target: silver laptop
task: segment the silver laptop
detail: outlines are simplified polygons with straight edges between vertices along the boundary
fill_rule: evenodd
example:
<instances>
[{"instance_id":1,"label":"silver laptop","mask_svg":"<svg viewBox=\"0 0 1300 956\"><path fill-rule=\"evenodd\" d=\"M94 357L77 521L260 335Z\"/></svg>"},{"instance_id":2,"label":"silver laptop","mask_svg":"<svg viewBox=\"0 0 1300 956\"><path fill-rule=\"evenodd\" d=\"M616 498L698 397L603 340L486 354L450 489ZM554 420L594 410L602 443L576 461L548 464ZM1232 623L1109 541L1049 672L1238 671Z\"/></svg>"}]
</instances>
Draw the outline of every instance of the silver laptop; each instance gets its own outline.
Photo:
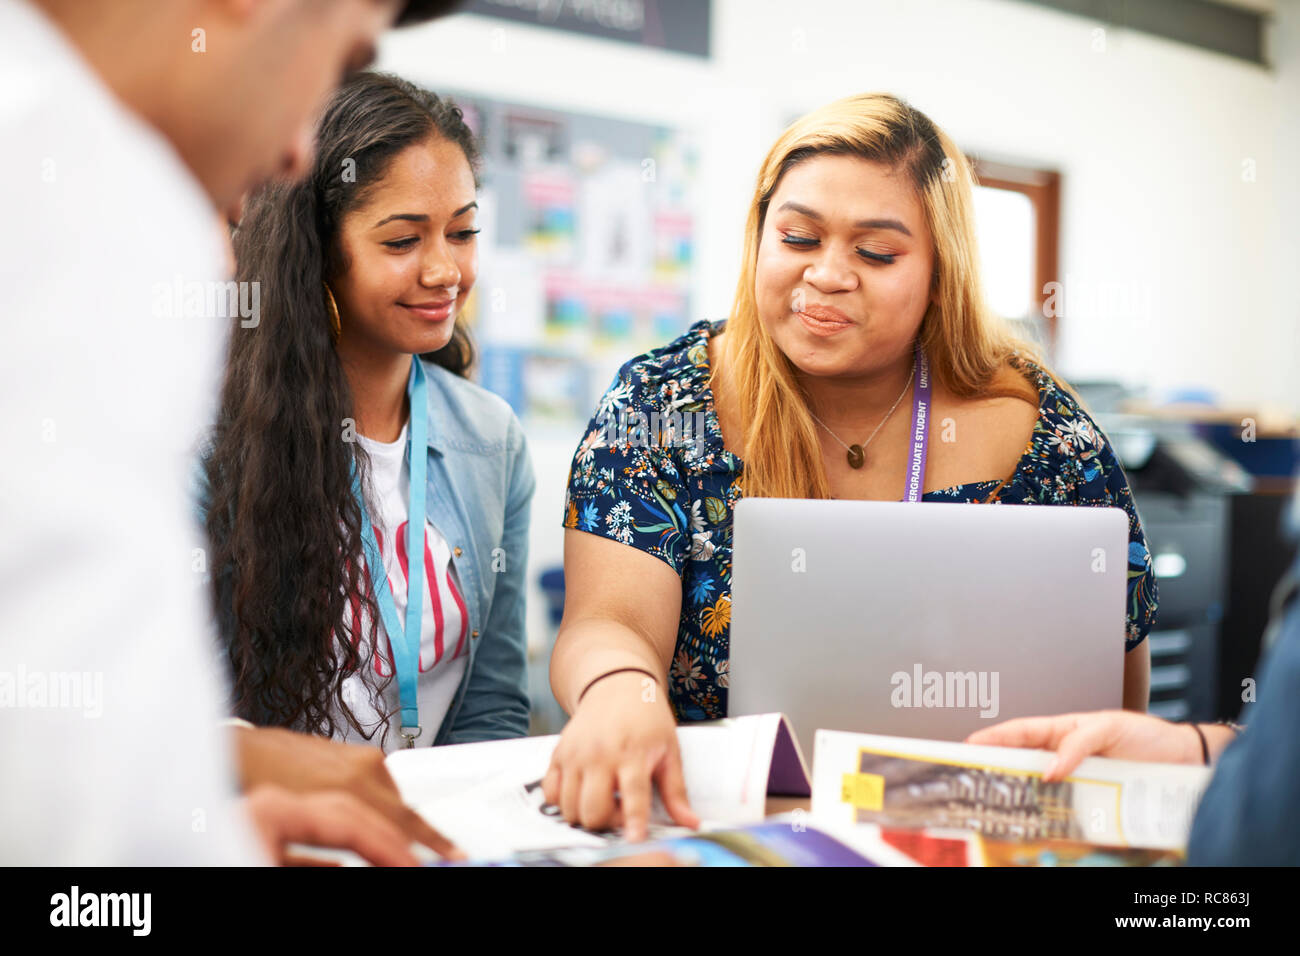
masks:
<instances>
[{"instance_id":1,"label":"silver laptop","mask_svg":"<svg viewBox=\"0 0 1300 956\"><path fill-rule=\"evenodd\" d=\"M769 499L743 499L735 511L729 694L729 716L781 711L788 716L802 745L810 746L817 728L952 740L1009 718L1119 707L1122 702L1128 538L1127 514L1119 508Z\"/></svg>"}]
</instances>

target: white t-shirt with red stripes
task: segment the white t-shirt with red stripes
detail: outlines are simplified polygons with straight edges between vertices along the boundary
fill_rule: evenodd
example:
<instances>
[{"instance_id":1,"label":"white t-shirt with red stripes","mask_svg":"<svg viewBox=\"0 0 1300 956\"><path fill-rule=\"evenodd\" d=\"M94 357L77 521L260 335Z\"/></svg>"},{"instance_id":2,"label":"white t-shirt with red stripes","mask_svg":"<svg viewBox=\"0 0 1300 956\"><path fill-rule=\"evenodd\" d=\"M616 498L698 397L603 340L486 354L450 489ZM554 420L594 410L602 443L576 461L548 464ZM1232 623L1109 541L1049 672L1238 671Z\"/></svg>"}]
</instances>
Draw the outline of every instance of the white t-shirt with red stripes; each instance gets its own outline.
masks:
<instances>
[{"instance_id":1,"label":"white t-shirt with red stripes","mask_svg":"<svg viewBox=\"0 0 1300 956\"><path fill-rule=\"evenodd\" d=\"M414 742L418 747L431 745L456 693L469 659L467 614L452 560L451 548L436 526L426 520L424 558L425 578L417 692L421 733ZM357 435L370 460L370 515L400 622L405 623L408 594L407 543L409 468L405 460L407 429L405 425L396 442L383 443ZM407 745L400 733L400 700L397 679L392 679L381 696L382 714L374 706L373 687L395 673L391 649L381 621L378 630L379 654L370 644L370 619L355 595L348 610L348 632L357 636L365 649L363 664L369 671L367 685L355 674L345 678L342 691L351 711L368 731L382 726L383 713L392 713L384 749L389 752ZM344 720L335 738L359 742L365 740ZM370 738L378 744L381 733ZM354 627L360 617L361 629Z\"/></svg>"}]
</instances>

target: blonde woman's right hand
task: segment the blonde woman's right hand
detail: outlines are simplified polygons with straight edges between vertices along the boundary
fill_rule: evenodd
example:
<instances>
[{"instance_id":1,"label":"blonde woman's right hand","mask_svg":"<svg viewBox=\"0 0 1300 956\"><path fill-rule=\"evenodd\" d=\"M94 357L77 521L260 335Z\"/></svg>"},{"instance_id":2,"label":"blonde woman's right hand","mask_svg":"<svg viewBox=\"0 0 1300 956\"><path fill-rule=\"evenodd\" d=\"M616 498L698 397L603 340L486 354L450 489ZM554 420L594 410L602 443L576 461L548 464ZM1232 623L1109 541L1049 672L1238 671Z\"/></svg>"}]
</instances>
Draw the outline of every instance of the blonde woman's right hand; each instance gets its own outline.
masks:
<instances>
[{"instance_id":1,"label":"blonde woman's right hand","mask_svg":"<svg viewBox=\"0 0 1300 956\"><path fill-rule=\"evenodd\" d=\"M591 684L561 735L542 785L546 801L560 808L565 820L596 831L621 826L630 842L646 839L654 787L659 791L664 807L676 824L697 828L700 821L688 804L674 717L659 684L640 672L632 671L608 675Z\"/></svg>"}]
</instances>

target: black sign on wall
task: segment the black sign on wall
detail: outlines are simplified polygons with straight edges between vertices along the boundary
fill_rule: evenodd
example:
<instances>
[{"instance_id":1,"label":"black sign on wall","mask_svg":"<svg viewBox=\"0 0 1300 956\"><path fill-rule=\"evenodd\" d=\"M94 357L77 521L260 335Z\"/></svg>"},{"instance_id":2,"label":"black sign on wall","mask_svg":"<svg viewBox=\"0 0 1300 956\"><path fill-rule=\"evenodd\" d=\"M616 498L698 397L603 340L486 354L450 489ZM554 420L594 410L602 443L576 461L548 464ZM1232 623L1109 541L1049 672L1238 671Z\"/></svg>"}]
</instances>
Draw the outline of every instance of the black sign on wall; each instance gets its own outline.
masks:
<instances>
[{"instance_id":1,"label":"black sign on wall","mask_svg":"<svg viewBox=\"0 0 1300 956\"><path fill-rule=\"evenodd\" d=\"M470 0L459 9L464 12L484 15L708 58L710 54L711 0Z\"/></svg>"}]
</instances>

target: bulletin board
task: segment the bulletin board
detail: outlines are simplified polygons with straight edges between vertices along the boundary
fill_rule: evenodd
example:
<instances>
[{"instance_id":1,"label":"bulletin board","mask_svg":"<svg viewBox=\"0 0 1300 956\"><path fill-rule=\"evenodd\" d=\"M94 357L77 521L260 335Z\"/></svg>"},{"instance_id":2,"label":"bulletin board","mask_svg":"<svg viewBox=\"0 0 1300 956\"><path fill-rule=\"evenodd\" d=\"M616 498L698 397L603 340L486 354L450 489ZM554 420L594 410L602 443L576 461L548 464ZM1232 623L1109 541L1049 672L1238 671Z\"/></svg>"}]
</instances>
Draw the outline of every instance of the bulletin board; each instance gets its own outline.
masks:
<instances>
[{"instance_id":1,"label":"bulletin board","mask_svg":"<svg viewBox=\"0 0 1300 956\"><path fill-rule=\"evenodd\" d=\"M526 424L553 423L577 429L587 420L618 367L633 356L678 337L693 320L695 143L688 132L623 120L516 105L451 92L483 149L479 211L479 279L464 314L480 352L476 375L481 384L504 397Z\"/></svg>"}]
</instances>

